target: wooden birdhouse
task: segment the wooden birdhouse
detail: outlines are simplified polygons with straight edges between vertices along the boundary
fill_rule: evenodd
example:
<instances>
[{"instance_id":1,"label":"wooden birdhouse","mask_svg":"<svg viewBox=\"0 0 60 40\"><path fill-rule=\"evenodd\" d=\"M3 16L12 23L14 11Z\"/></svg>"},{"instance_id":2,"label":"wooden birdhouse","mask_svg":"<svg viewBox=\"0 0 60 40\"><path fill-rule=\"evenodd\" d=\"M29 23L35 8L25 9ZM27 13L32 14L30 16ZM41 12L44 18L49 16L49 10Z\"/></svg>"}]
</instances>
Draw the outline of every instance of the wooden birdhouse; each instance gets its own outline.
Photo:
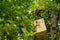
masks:
<instances>
[{"instance_id":1,"label":"wooden birdhouse","mask_svg":"<svg viewBox=\"0 0 60 40\"><path fill-rule=\"evenodd\" d=\"M45 23L43 18L41 19L39 19L34 21L34 24L36 27L35 31L36 29L36 38L43 38L41 39L44 40L46 39L47 40L47 39L46 35L47 37L47 31ZM39 39L37 39L37 40L38 40Z\"/></svg>"},{"instance_id":2,"label":"wooden birdhouse","mask_svg":"<svg viewBox=\"0 0 60 40\"><path fill-rule=\"evenodd\" d=\"M33 24L34 24L35 27L36 25L35 31L36 35L35 33L37 39L35 40L39 40L39 38L44 38L41 40L47 40L47 36L46 38L47 34L47 31L45 23L43 18L37 20L35 20ZM25 34L26 30L25 27L24 29L23 27L22 29Z\"/></svg>"}]
</instances>

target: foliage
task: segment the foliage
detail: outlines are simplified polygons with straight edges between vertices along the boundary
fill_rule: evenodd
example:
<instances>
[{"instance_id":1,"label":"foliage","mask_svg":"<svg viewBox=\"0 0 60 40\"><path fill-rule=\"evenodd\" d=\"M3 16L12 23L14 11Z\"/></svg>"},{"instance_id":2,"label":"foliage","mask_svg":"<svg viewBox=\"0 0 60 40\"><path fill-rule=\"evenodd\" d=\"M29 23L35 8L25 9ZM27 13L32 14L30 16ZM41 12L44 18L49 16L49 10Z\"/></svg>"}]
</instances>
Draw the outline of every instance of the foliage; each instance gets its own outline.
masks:
<instances>
[{"instance_id":1,"label":"foliage","mask_svg":"<svg viewBox=\"0 0 60 40\"><path fill-rule=\"evenodd\" d=\"M58 14L58 10L56 6L56 2L54 0L54 2L50 0L0 0L0 40L5 40L3 39L10 40L23 40L21 39L28 40L34 40L34 36L35 32L34 34L35 28L33 24L31 23L35 22L33 21L39 18L34 14L30 12L33 11L37 9L43 9L46 11L42 12L41 16L45 19L45 21L48 31L49 34L50 30L50 13L49 15L48 10L52 9L50 10L55 13L57 15ZM22 28L25 28L25 26L27 30L26 33L23 33ZM32 16L32 14L33 14L33 15Z\"/></svg>"}]
</instances>

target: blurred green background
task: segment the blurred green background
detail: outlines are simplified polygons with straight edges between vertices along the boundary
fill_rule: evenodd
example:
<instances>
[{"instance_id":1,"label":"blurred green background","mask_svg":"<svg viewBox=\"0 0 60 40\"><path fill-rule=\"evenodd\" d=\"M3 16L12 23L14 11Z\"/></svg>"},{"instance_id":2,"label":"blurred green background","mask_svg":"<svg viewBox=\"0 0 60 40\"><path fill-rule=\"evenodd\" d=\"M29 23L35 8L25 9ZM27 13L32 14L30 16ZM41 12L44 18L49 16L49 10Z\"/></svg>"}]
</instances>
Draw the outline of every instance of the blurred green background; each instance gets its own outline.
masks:
<instances>
[{"instance_id":1,"label":"blurred green background","mask_svg":"<svg viewBox=\"0 0 60 40\"><path fill-rule=\"evenodd\" d=\"M33 24L34 20L36 20L40 18L38 17L43 18L44 18L46 25L48 33L48 36L49 40L51 39L50 28L50 13L47 11L51 9L52 12L56 14L55 15L59 16L58 15L58 12L60 15L60 12L57 10L60 10L60 0L0 0L0 40L35 40L36 39L35 34L35 26ZM57 40L60 40L60 17L58 20L58 27ZM37 9L42 9L46 11L42 12L41 11L41 16L37 16L36 14L34 10L36 10ZM27 32L26 30L26 33L23 33L22 28L26 28ZM42 40L44 39L40 39L38 40ZM33 10L34 12L32 12ZM40 15L40 14L39 13L39 15ZM42 25L43 25L43 24L42 23Z\"/></svg>"}]
</instances>

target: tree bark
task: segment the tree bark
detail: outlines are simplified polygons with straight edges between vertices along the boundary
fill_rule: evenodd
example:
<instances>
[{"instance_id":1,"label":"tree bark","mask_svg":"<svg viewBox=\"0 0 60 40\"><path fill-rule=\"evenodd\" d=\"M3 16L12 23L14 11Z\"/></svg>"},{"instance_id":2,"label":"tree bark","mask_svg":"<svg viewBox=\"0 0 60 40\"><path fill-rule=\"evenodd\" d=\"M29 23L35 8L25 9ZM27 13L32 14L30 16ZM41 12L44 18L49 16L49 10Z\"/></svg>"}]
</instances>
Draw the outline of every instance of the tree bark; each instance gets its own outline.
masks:
<instances>
[{"instance_id":1,"label":"tree bark","mask_svg":"<svg viewBox=\"0 0 60 40\"><path fill-rule=\"evenodd\" d=\"M58 18L59 17L54 14L51 14L51 40L56 40L56 36L57 30Z\"/></svg>"}]
</instances>

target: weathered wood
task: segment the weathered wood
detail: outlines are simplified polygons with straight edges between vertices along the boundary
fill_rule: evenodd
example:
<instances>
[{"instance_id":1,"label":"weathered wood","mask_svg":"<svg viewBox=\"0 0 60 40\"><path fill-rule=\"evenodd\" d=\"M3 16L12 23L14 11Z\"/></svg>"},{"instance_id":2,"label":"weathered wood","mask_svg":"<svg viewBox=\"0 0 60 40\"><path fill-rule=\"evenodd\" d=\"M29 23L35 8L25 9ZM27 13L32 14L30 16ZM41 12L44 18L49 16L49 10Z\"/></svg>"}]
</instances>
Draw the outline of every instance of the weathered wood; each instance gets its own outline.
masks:
<instances>
[{"instance_id":1,"label":"weathered wood","mask_svg":"<svg viewBox=\"0 0 60 40\"><path fill-rule=\"evenodd\" d=\"M42 39L43 40L48 40L47 35L47 30L45 24L43 17L42 19L37 19L39 20L34 21L34 25L36 26L36 37L37 39L36 40Z\"/></svg>"},{"instance_id":2,"label":"weathered wood","mask_svg":"<svg viewBox=\"0 0 60 40\"><path fill-rule=\"evenodd\" d=\"M39 19L34 21L34 25L36 26L36 33L39 33L47 30L45 24L43 17L42 19Z\"/></svg>"}]
</instances>

